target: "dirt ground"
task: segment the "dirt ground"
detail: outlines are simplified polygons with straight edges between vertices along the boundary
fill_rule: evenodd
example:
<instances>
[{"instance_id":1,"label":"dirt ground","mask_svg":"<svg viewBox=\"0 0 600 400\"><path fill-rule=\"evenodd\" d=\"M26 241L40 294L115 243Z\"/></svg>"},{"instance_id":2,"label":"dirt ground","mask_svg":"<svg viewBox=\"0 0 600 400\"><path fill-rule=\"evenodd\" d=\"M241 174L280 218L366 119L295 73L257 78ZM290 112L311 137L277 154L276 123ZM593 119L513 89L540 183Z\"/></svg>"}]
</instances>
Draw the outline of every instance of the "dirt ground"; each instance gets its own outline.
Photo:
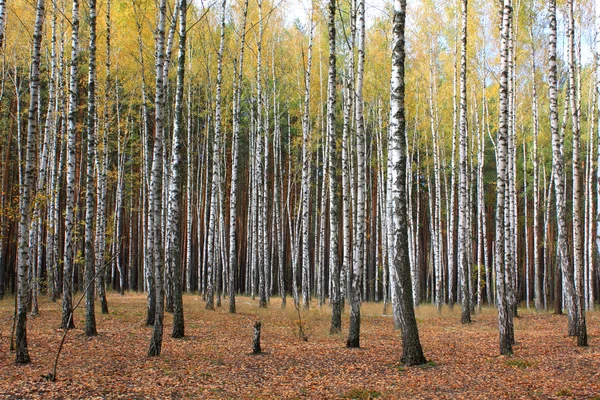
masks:
<instances>
[{"instance_id":1,"label":"dirt ground","mask_svg":"<svg viewBox=\"0 0 600 400\"><path fill-rule=\"evenodd\" d=\"M302 324L309 335L306 342L298 337L299 316L289 297L287 309L281 310L279 298L272 299L268 309L258 309L258 301L245 297L237 297L238 314L228 314L227 300L215 311L206 311L201 296L184 295L186 334L184 339L171 339L172 317L167 314L162 354L159 358L147 358L151 328L145 326L146 295L130 293L124 296L112 293L108 296L110 315L96 314L99 336L89 339L83 334L84 316L82 308L76 311L76 329L69 332L59 362L56 382L47 381L41 377L51 371L63 331L58 328L60 323L60 305L43 299L40 306L40 316L28 318L28 342L32 363L25 366L14 365L14 353L9 351L12 320L12 298L0 302L0 398L229 398L238 399L293 398L331 398L482 399L555 398L600 399L600 312L588 313L589 348L577 348L575 339L566 335L566 317L520 310L521 317L515 320L516 347L513 357L498 356L498 336L495 309L486 309L474 316L472 325L460 325L460 308L446 309L440 315L431 305L423 305L417 309L421 341L429 363L424 366L407 368L400 365L401 343L390 316L382 315L382 304L364 304L362 310L361 349L347 349L345 345L348 323L348 307L344 314L342 335L329 335L330 308L326 305L320 310L315 302L309 311L301 311ZM251 355L253 326L256 320L262 320L262 355Z\"/></svg>"}]
</instances>

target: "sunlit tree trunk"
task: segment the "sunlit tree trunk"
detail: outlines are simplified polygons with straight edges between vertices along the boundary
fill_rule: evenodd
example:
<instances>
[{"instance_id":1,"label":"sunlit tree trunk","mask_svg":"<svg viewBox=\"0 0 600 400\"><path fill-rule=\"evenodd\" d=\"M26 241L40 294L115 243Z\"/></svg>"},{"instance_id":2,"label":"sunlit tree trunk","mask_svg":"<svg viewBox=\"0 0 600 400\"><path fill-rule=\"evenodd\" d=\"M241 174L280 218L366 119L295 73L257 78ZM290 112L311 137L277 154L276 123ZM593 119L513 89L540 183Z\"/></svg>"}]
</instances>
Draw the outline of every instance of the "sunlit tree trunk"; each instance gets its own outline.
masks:
<instances>
[{"instance_id":1,"label":"sunlit tree trunk","mask_svg":"<svg viewBox=\"0 0 600 400\"><path fill-rule=\"evenodd\" d=\"M392 176L390 181L392 185L391 193L392 213L388 218L393 218L392 229L389 233L391 242L395 248L390 265L394 271L392 284L398 287L400 310L400 317L402 337L402 353L401 362L407 365L417 365L426 363L420 342L411 293L412 293L408 250L406 198L405 151L406 144L405 115L405 85L404 81L405 71L405 27L406 5L405 0L396 0L394 4L394 16L392 50L391 101L389 156L391 160L391 169L387 171Z\"/></svg>"},{"instance_id":2,"label":"sunlit tree trunk","mask_svg":"<svg viewBox=\"0 0 600 400\"><path fill-rule=\"evenodd\" d=\"M309 152L310 138L310 111L309 107L310 101L310 79L312 59L313 35L314 24L313 23L313 11L311 11L309 22L309 40L307 62L304 76L305 84L305 90L302 125L303 136L302 149L302 303L304 308L308 308L310 299L310 248L309 244L310 220L309 216L310 192L310 156Z\"/></svg>"},{"instance_id":3,"label":"sunlit tree trunk","mask_svg":"<svg viewBox=\"0 0 600 400\"><path fill-rule=\"evenodd\" d=\"M459 211L459 248L458 254L459 260L459 266L461 273L461 288L462 306L461 323L471 323L470 308L469 282L468 281L470 261L468 257L468 246L471 244L468 236L468 214L467 149L467 93L466 81L467 67L466 63L467 41L467 0L462 0L462 26L461 49L460 76L460 102L459 163L459 203L458 207Z\"/></svg>"},{"instance_id":4,"label":"sunlit tree trunk","mask_svg":"<svg viewBox=\"0 0 600 400\"><path fill-rule=\"evenodd\" d=\"M507 272L512 266L505 256L506 244L505 236L507 231L505 227L506 220L505 216L506 204L507 167L507 142L509 122L508 98L509 92L508 88L509 70L508 52L509 30L512 8L512 0L504 0L502 11L501 40L501 67L499 101L500 101L499 126L496 144L497 180L496 232L496 248L495 252L497 307L498 311L498 321L500 341L500 353L504 355L512 355L512 318L509 289L510 283Z\"/></svg>"}]
</instances>

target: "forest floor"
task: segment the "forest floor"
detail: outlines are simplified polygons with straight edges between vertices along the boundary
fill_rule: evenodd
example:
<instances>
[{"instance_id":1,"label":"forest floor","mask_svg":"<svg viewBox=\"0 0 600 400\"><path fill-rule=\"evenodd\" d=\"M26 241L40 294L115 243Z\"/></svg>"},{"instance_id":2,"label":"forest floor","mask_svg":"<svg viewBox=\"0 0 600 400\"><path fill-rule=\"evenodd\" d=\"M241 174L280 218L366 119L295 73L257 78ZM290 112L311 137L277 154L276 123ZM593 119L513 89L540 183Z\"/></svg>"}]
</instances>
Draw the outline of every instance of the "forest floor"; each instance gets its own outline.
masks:
<instances>
[{"instance_id":1,"label":"forest floor","mask_svg":"<svg viewBox=\"0 0 600 400\"><path fill-rule=\"evenodd\" d=\"M33 363L23 366L14 365L14 353L9 351L13 302L9 299L0 302L0 398L299 398L371 398L444 399L555 398L600 399L600 312L589 313L587 318L590 346L582 349L576 346L576 340L566 335L567 317L520 310L521 317L515 320L516 351L512 357L498 356L498 335L495 309L487 308L473 317L473 324L460 325L460 306L437 313L433 306L423 305L417 309L421 341L429 363L425 366L408 368L400 365L401 341L390 316L382 316L382 304L364 304L362 310L361 349L347 349L345 345L348 323L348 308L344 316L342 334L329 336L330 308L326 305L320 310L314 302L310 310L301 312L302 323L307 331L308 341L298 338L298 315L289 297L287 310L280 309L280 299L274 297L268 309L259 309L257 301L244 297L237 297L238 314L228 314L227 300L215 311L206 311L201 296L184 295L185 339L171 339L172 316L167 313L162 352L160 358L147 358L151 328L145 326L146 297L142 294L119 295L111 292L108 299L110 315L97 314L98 337L88 338L83 334L84 318L83 309L76 310L75 329L69 332L60 359L55 383L41 377L51 371L63 332L60 328L60 305L44 299L40 305L40 316L28 318L28 346ZM255 320L262 320L262 355L251 355L253 328Z\"/></svg>"}]
</instances>

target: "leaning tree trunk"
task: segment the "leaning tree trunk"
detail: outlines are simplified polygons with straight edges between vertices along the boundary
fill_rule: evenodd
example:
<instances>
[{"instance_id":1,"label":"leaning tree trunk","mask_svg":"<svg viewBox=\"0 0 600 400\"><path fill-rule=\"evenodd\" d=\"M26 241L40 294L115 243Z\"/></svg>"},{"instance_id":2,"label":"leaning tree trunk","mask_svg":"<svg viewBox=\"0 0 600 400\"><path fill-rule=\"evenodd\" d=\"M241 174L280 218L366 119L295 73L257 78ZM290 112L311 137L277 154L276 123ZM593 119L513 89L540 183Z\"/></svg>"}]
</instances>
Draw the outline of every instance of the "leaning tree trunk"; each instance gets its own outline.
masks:
<instances>
[{"instance_id":1,"label":"leaning tree trunk","mask_svg":"<svg viewBox=\"0 0 600 400\"><path fill-rule=\"evenodd\" d=\"M67 166L66 189L65 233L63 276L62 318L61 327L64 329L74 328L73 318L71 318L72 306L74 247L73 237L76 229L75 218L75 195L77 151L76 146L76 133L78 78L77 77L78 66L79 38L79 0L73 0L71 23L72 27L71 50L71 60L69 82L69 103L67 137Z\"/></svg>"},{"instance_id":2,"label":"leaning tree trunk","mask_svg":"<svg viewBox=\"0 0 600 400\"><path fill-rule=\"evenodd\" d=\"M30 105L28 115L27 144L25 157L26 161L20 200L20 213L18 247L18 270L17 277L18 281L17 310L16 341L16 364L25 364L30 362L27 344L27 316L28 274L30 259L28 242L29 234L29 223L31 211L31 190L34 184L36 135L38 127L37 120L40 82L40 64L45 6L45 0L38 0L36 8L36 17L33 38L33 45L30 78Z\"/></svg>"},{"instance_id":3,"label":"leaning tree trunk","mask_svg":"<svg viewBox=\"0 0 600 400\"><path fill-rule=\"evenodd\" d=\"M85 225L85 286L87 287L86 298L86 323L85 330L86 336L93 336L97 335L95 314L95 287L93 283L96 265L94 255L94 217L96 213L95 207L94 188L95 190L94 164L96 145L96 45L96 0L88 0L89 12L89 20L88 20L90 32L89 45L89 65L87 111L86 125L87 143L86 175L86 202Z\"/></svg>"}]
</instances>

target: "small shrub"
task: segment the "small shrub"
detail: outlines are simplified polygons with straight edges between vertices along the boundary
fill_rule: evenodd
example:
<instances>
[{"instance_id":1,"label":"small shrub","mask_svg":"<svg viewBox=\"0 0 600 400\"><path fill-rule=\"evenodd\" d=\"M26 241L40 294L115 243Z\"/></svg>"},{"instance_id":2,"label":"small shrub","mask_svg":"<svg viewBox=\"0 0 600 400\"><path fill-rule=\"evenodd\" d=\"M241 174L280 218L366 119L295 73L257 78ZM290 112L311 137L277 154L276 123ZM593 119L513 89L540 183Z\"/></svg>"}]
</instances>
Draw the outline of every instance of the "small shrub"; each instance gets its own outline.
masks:
<instances>
[{"instance_id":1,"label":"small shrub","mask_svg":"<svg viewBox=\"0 0 600 400\"><path fill-rule=\"evenodd\" d=\"M381 397L381 393L380 393L376 391L364 389L353 389L349 391L343 396L343 398L348 399L372 399Z\"/></svg>"},{"instance_id":2,"label":"small shrub","mask_svg":"<svg viewBox=\"0 0 600 400\"><path fill-rule=\"evenodd\" d=\"M515 359L509 359L504 363L508 366L513 367L517 367L523 369L530 367L532 367L534 364L530 361L522 359L518 359L514 358Z\"/></svg>"},{"instance_id":3,"label":"small shrub","mask_svg":"<svg viewBox=\"0 0 600 400\"><path fill-rule=\"evenodd\" d=\"M560 397L561 396L570 396L573 394L567 389L561 389L555 394Z\"/></svg>"}]
</instances>

